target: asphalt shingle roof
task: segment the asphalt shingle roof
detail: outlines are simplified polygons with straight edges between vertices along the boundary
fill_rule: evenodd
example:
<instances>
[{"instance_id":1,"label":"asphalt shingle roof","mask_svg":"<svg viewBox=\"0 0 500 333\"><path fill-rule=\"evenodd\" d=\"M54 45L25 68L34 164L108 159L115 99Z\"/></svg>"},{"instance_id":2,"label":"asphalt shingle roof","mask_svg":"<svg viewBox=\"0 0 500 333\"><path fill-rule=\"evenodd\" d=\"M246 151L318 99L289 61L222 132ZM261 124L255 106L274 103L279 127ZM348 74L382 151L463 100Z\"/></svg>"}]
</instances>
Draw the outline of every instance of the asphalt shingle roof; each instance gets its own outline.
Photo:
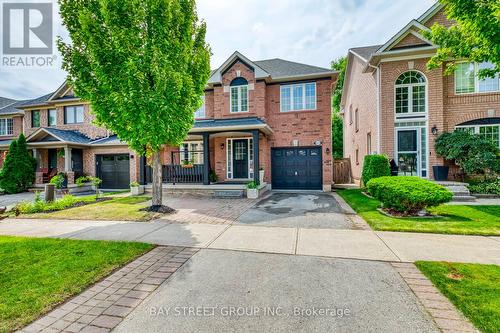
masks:
<instances>
[{"instance_id":1,"label":"asphalt shingle roof","mask_svg":"<svg viewBox=\"0 0 500 333\"><path fill-rule=\"evenodd\" d=\"M273 59L254 61L255 64L271 75L272 78L275 78L291 76L296 76L321 73L332 71L331 69L308 65L300 63L285 60L277 58Z\"/></svg>"},{"instance_id":2,"label":"asphalt shingle roof","mask_svg":"<svg viewBox=\"0 0 500 333\"><path fill-rule=\"evenodd\" d=\"M13 101L13 102L0 108L0 115L7 115L23 113L23 110L22 110L16 107L27 101Z\"/></svg>"},{"instance_id":3,"label":"asphalt shingle roof","mask_svg":"<svg viewBox=\"0 0 500 333\"><path fill-rule=\"evenodd\" d=\"M15 102L17 101L9 98L1 97L0 98L0 108L2 108Z\"/></svg>"},{"instance_id":4,"label":"asphalt shingle roof","mask_svg":"<svg viewBox=\"0 0 500 333\"><path fill-rule=\"evenodd\" d=\"M98 145L105 144L114 145L121 144L125 144L124 142L119 139L117 135L113 135L106 138L96 140L90 143L93 144L100 144Z\"/></svg>"},{"instance_id":5,"label":"asphalt shingle roof","mask_svg":"<svg viewBox=\"0 0 500 333\"><path fill-rule=\"evenodd\" d=\"M48 101L48 99L55 93L53 92L48 94L47 94L34 99L23 101L23 103L19 104L19 106L23 106L38 105L43 104Z\"/></svg>"},{"instance_id":6,"label":"asphalt shingle roof","mask_svg":"<svg viewBox=\"0 0 500 333\"><path fill-rule=\"evenodd\" d=\"M92 140L86 136L79 132L75 130L63 130L47 127L48 128L44 128L47 132L67 142L77 143L82 144L87 144L91 143Z\"/></svg>"},{"instance_id":7,"label":"asphalt shingle roof","mask_svg":"<svg viewBox=\"0 0 500 333\"><path fill-rule=\"evenodd\" d=\"M203 120L195 121L193 128L203 128L218 127L234 126L238 126L261 125L266 123L260 119L256 117L249 117L247 118L223 119L217 119Z\"/></svg>"},{"instance_id":8,"label":"asphalt shingle roof","mask_svg":"<svg viewBox=\"0 0 500 333\"><path fill-rule=\"evenodd\" d=\"M384 45L371 45L373 46L369 46L361 47L351 48L351 52L352 51L362 57L366 60L369 60L372 54L373 54Z\"/></svg>"}]
</instances>

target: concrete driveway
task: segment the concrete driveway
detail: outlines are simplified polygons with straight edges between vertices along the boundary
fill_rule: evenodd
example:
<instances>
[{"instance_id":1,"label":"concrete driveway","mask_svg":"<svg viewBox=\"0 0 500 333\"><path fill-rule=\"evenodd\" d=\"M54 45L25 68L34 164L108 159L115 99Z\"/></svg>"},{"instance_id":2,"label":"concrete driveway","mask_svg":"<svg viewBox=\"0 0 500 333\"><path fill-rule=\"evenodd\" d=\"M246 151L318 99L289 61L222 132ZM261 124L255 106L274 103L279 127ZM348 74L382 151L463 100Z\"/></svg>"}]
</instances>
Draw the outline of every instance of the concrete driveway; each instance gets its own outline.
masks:
<instances>
[{"instance_id":1,"label":"concrete driveway","mask_svg":"<svg viewBox=\"0 0 500 333\"><path fill-rule=\"evenodd\" d=\"M235 224L260 226L289 227L312 228L353 229L353 224L349 218L331 193L301 192L292 193L278 192L275 192L261 200L253 207L244 212L236 221Z\"/></svg>"},{"instance_id":2,"label":"concrete driveway","mask_svg":"<svg viewBox=\"0 0 500 333\"><path fill-rule=\"evenodd\" d=\"M164 283L117 327L113 332L412 332L439 332L434 323L400 276L388 263L311 257L213 250L201 250Z\"/></svg>"},{"instance_id":3,"label":"concrete driveway","mask_svg":"<svg viewBox=\"0 0 500 333\"><path fill-rule=\"evenodd\" d=\"M24 192L22 193L12 194L8 194L0 195L0 205L1 207L6 206L4 207L10 208L14 206L19 202L24 201L33 201L35 196L33 192Z\"/></svg>"}]
</instances>

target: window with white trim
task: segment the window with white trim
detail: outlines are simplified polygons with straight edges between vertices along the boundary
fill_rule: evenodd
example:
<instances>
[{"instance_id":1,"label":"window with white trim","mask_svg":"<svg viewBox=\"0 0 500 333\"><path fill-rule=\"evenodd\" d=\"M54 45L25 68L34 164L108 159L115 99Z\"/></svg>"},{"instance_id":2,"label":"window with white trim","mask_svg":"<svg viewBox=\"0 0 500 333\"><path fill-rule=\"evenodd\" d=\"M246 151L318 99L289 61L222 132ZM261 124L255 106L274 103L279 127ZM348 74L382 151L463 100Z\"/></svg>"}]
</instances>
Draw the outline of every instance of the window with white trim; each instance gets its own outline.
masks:
<instances>
[{"instance_id":1,"label":"window with white trim","mask_svg":"<svg viewBox=\"0 0 500 333\"><path fill-rule=\"evenodd\" d=\"M199 109L195 111L194 118L197 119L205 118L206 117L205 108L205 96L202 96L203 103Z\"/></svg>"},{"instance_id":2,"label":"window with white trim","mask_svg":"<svg viewBox=\"0 0 500 333\"><path fill-rule=\"evenodd\" d=\"M49 109L47 110L48 118L48 126L56 126L57 124L57 110L55 109Z\"/></svg>"},{"instance_id":3,"label":"window with white trim","mask_svg":"<svg viewBox=\"0 0 500 333\"><path fill-rule=\"evenodd\" d=\"M180 160L181 164L204 164L203 147L203 141L193 141L191 142L185 142L180 145Z\"/></svg>"},{"instance_id":4,"label":"window with white trim","mask_svg":"<svg viewBox=\"0 0 500 333\"><path fill-rule=\"evenodd\" d=\"M13 135L13 119L11 118L3 118L1 119L0 120L0 136L6 136Z\"/></svg>"},{"instance_id":5,"label":"window with white trim","mask_svg":"<svg viewBox=\"0 0 500 333\"><path fill-rule=\"evenodd\" d=\"M461 131L465 131L471 134L476 134L490 141L500 148L500 125L472 125L468 126L457 126L455 130Z\"/></svg>"},{"instance_id":6,"label":"window with white trim","mask_svg":"<svg viewBox=\"0 0 500 333\"><path fill-rule=\"evenodd\" d=\"M465 62L457 64L455 72L455 93L460 94L473 93L496 92L500 91L500 78L498 74L493 78L489 78L479 79L478 72L482 69L490 69L495 68L493 64L488 62L478 63Z\"/></svg>"},{"instance_id":7,"label":"window with white trim","mask_svg":"<svg viewBox=\"0 0 500 333\"><path fill-rule=\"evenodd\" d=\"M403 114L426 113L426 79L424 75L416 71L407 71L399 76L395 85L395 110L396 114Z\"/></svg>"},{"instance_id":8,"label":"window with white trim","mask_svg":"<svg viewBox=\"0 0 500 333\"><path fill-rule=\"evenodd\" d=\"M78 105L74 106L66 106L64 107L65 115L64 113L65 119L65 124L70 124L83 123L84 121L84 106L82 105Z\"/></svg>"},{"instance_id":9,"label":"window with white trim","mask_svg":"<svg viewBox=\"0 0 500 333\"><path fill-rule=\"evenodd\" d=\"M241 77L238 77L231 82L230 87L230 109L231 113L248 112L248 84L247 80Z\"/></svg>"},{"instance_id":10,"label":"window with white trim","mask_svg":"<svg viewBox=\"0 0 500 333\"><path fill-rule=\"evenodd\" d=\"M316 82L310 82L308 83L295 84L285 85L280 86L280 108L281 112L293 111L310 110L316 110Z\"/></svg>"}]
</instances>

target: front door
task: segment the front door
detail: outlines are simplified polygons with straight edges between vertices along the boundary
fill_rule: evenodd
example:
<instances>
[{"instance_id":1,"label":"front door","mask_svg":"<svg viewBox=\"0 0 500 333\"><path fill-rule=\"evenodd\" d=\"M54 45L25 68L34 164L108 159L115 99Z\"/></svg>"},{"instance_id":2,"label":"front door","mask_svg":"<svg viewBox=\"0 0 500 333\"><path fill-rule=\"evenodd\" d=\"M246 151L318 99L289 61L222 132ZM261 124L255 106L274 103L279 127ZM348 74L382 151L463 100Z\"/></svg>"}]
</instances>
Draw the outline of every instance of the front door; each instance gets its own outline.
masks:
<instances>
[{"instance_id":1,"label":"front door","mask_svg":"<svg viewBox=\"0 0 500 333\"><path fill-rule=\"evenodd\" d=\"M48 167L50 170L55 169L57 169L57 149L49 149L48 152Z\"/></svg>"},{"instance_id":2,"label":"front door","mask_svg":"<svg viewBox=\"0 0 500 333\"><path fill-rule=\"evenodd\" d=\"M80 149L72 149L71 155L72 169L74 171L75 175L75 179L81 176L83 176L83 151Z\"/></svg>"},{"instance_id":3,"label":"front door","mask_svg":"<svg viewBox=\"0 0 500 333\"><path fill-rule=\"evenodd\" d=\"M239 140L233 140L233 167L234 171L233 178L236 179L246 179L249 177L248 170L248 139L241 139Z\"/></svg>"},{"instance_id":4,"label":"front door","mask_svg":"<svg viewBox=\"0 0 500 333\"><path fill-rule=\"evenodd\" d=\"M402 130L397 130L397 154L398 174L408 176L419 176L420 174L419 170L420 160L420 147L418 131L417 129L406 129Z\"/></svg>"}]
</instances>

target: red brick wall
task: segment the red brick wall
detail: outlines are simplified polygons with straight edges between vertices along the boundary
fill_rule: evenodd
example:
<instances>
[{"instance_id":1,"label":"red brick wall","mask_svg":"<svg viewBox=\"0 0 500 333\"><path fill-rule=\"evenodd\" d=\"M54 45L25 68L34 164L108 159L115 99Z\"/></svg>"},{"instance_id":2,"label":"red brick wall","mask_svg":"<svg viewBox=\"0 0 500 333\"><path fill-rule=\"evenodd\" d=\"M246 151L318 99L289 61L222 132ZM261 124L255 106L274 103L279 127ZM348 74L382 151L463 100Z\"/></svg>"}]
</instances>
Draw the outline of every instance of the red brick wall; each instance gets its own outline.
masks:
<instances>
[{"instance_id":1,"label":"red brick wall","mask_svg":"<svg viewBox=\"0 0 500 333\"><path fill-rule=\"evenodd\" d=\"M85 103L77 104L74 103L70 105L84 105L84 123L76 124L64 124L64 106L62 105L55 107L57 110L57 124L54 128L65 130L76 130L92 139L104 137L107 135L108 131L104 128L96 126L92 124L95 118L91 112L89 104L83 104ZM25 135L28 136L39 128L32 128L32 114L31 110L26 110L24 119ZM48 127L48 108L40 109L40 123L41 127Z\"/></svg>"},{"instance_id":2,"label":"red brick wall","mask_svg":"<svg viewBox=\"0 0 500 333\"><path fill-rule=\"evenodd\" d=\"M444 9L442 9L439 11L431 18L425 23L425 26L429 28L431 27L436 23L437 23L446 27L451 27L454 23L454 21L451 21L447 19L446 14Z\"/></svg>"}]
</instances>

